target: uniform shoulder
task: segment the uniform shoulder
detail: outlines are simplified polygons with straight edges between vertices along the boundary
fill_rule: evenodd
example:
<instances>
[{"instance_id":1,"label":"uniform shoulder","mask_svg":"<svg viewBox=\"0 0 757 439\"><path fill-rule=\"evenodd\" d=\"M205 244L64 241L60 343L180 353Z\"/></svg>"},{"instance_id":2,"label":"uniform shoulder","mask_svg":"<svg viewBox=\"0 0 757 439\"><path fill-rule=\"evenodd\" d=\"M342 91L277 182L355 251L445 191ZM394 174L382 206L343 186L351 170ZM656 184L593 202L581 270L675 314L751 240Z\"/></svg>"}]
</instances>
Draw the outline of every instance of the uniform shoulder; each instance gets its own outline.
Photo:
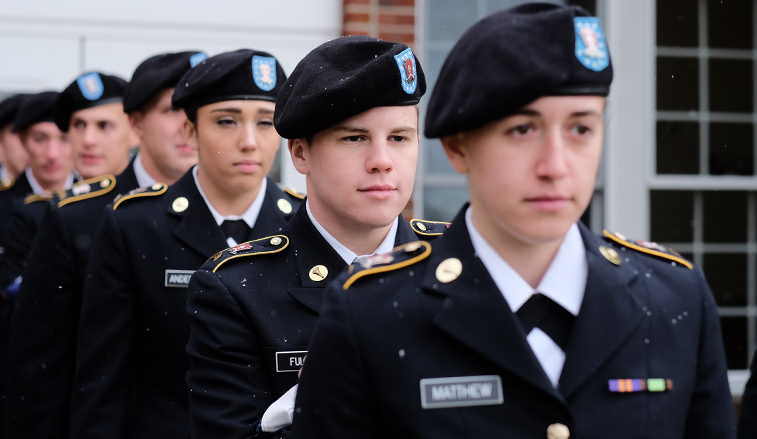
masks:
<instances>
[{"instance_id":1,"label":"uniform shoulder","mask_svg":"<svg viewBox=\"0 0 757 439\"><path fill-rule=\"evenodd\" d=\"M603 234L605 239L629 249L645 254L675 262L675 263L693 270L693 264L671 249L658 243L640 240L630 240L620 233L614 233L604 230ZM620 258L616 255L602 253L609 260L616 258Z\"/></svg>"},{"instance_id":2,"label":"uniform shoulder","mask_svg":"<svg viewBox=\"0 0 757 439\"><path fill-rule=\"evenodd\" d=\"M442 235L449 227L452 223L446 222L432 221L420 219L411 219L409 222L414 232L418 235L424 237L430 237Z\"/></svg>"},{"instance_id":3,"label":"uniform shoulder","mask_svg":"<svg viewBox=\"0 0 757 439\"><path fill-rule=\"evenodd\" d=\"M281 189L286 193L292 197L299 200L303 200L304 199L306 195L298 192L296 189L285 186L281 186Z\"/></svg>"},{"instance_id":4,"label":"uniform shoulder","mask_svg":"<svg viewBox=\"0 0 757 439\"><path fill-rule=\"evenodd\" d=\"M219 252L214 255L207 261L203 267L215 273L219 268L227 262L235 259L252 256L259 256L282 252L289 244L289 239L283 235L274 235L263 238L246 242Z\"/></svg>"},{"instance_id":5,"label":"uniform shoulder","mask_svg":"<svg viewBox=\"0 0 757 439\"><path fill-rule=\"evenodd\" d=\"M46 191L40 194L32 194L27 196L24 200L24 204L30 204L42 201L50 201L53 197L53 193Z\"/></svg>"},{"instance_id":6,"label":"uniform shoulder","mask_svg":"<svg viewBox=\"0 0 757 439\"><path fill-rule=\"evenodd\" d=\"M0 182L0 191L5 191L11 189L14 185L16 180L12 177L6 177L8 178L1 179Z\"/></svg>"},{"instance_id":7,"label":"uniform shoulder","mask_svg":"<svg viewBox=\"0 0 757 439\"><path fill-rule=\"evenodd\" d=\"M348 277L342 286L344 290L348 289L357 281L362 278L370 276L374 274L394 271L414 264L425 259L430 255L432 250L431 246L428 242L420 241L416 241L395 248L391 253L379 254L354 262L349 268L347 273Z\"/></svg>"},{"instance_id":8,"label":"uniform shoulder","mask_svg":"<svg viewBox=\"0 0 757 439\"><path fill-rule=\"evenodd\" d=\"M125 194L120 194L113 200L113 210L115 210L125 202L128 200L133 200L139 198L160 196L166 192L168 186L162 183L156 183L151 186L137 188Z\"/></svg>"},{"instance_id":9,"label":"uniform shoulder","mask_svg":"<svg viewBox=\"0 0 757 439\"><path fill-rule=\"evenodd\" d=\"M110 192L114 189L116 180L112 174L105 175L80 181L76 183L68 190L58 192L58 207L62 207L69 204L86 199L102 196Z\"/></svg>"}]
</instances>

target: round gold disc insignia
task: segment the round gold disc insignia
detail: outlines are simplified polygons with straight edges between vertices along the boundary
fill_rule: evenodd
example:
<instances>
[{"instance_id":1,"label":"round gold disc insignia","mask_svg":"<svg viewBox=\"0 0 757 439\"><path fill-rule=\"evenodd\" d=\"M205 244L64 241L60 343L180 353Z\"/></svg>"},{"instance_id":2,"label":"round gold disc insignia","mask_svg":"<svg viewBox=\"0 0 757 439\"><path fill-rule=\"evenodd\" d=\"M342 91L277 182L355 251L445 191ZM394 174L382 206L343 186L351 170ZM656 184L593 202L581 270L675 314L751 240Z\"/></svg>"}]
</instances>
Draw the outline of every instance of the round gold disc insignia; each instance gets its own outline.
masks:
<instances>
[{"instance_id":1,"label":"round gold disc insignia","mask_svg":"<svg viewBox=\"0 0 757 439\"><path fill-rule=\"evenodd\" d=\"M163 185L162 183L155 183L152 187L153 190L157 191L161 189L162 189Z\"/></svg>"},{"instance_id":2,"label":"round gold disc insignia","mask_svg":"<svg viewBox=\"0 0 757 439\"><path fill-rule=\"evenodd\" d=\"M292 205L286 200L282 198L277 201L277 205L280 210L285 214L288 214L292 212Z\"/></svg>"},{"instance_id":3,"label":"round gold disc insignia","mask_svg":"<svg viewBox=\"0 0 757 439\"><path fill-rule=\"evenodd\" d=\"M570 431L569 431L568 427L560 423L555 423L557 424L552 424L548 426L547 433L547 439L569 439L570 435Z\"/></svg>"},{"instance_id":4,"label":"round gold disc insignia","mask_svg":"<svg viewBox=\"0 0 757 439\"><path fill-rule=\"evenodd\" d=\"M106 178L100 182L100 186L101 188L105 188L109 187L111 183L110 179Z\"/></svg>"},{"instance_id":5,"label":"round gold disc insignia","mask_svg":"<svg viewBox=\"0 0 757 439\"><path fill-rule=\"evenodd\" d=\"M445 260L440 263L436 270L436 277L440 282L444 283L448 283L458 278L462 271L462 264L460 260L456 258L450 258Z\"/></svg>"},{"instance_id":6,"label":"round gold disc insignia","mask_svg":"<svg viewBox=\"0 0 757 439\"><path fill-rule=\"evenodd\" d=\"M615 265L620 265L622 261L619 255L616 250L602 245L599 249L603 257Z\"/></svg>"},{"instance_id":7,"label":"round gold disc insignia","mask_svg":"<svg viewBox=\"0 0 757 439\"><path fill-rule=\"evenodd\" d=\"M282 240L280 237L274 237L270 240L270 244L273 245L277 246L281 244Z\"/></svg>"},{"instance_id":8,"label":"round gold disc insignia","mask_svg":"<svg viewBox=\"0 0 757 439\"><path fill-rule=\"evenodd\" d=\"M404 250L409 253L417 250L423 245L418 242L414 242L406 245Z\"/></svg>"},{"instance_id":9,"label":"round gold disc insignia","mask_svg":"<svg viewBox=\"0 0 757 439\"><path fill-rule=\"evenodd\" d=\"M189 204L188 200L184 197L179 197L174 200L172 204L172 208L175 212L179 213L183 212L188 208Z\"/></svg>"},{"instance_id":10,"label":"round gold disc insignia","mask_svg":"<svg viewBox=\"0 0 757 439\"><path fill-rule=\"evenodd\" d=\"M416 222L416 226L419 230L423 231L427 231L427 227L422 223L420 222Z\"/></svg>"},{"instance_id":11,"label":"round gold disc insignia","mask_svg":"<svg viewBox=\"0 0 757 439\"><path fill-rule=\"evenodd\" d=\"M317 265L310 269L309 275L310 279L317 282L322 281L328 276L328 270L325 266L321 265Z\"/></svg>"}]
</instances>

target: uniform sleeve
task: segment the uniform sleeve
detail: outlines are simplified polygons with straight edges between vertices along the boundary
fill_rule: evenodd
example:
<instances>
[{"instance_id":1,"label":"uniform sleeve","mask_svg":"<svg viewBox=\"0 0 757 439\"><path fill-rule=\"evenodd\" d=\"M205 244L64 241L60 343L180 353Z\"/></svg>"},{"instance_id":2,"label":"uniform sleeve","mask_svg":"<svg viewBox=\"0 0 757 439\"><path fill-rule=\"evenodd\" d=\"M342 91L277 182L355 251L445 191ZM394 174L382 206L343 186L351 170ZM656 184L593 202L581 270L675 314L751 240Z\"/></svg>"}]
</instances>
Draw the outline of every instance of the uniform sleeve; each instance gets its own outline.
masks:
<instances>
[{"instance_id":1,"label":"uniform sleeve","mask_svg":"<svg viewBox=\"0 0 757 439\"><path fill-rule=\"evenodd\" d=\"M29 254L28 267L19 291L10 329L8 390L9 410L8 422L11 437L32 437L65 438L69 427L70 393L73 370L75 334L80 302L78 295L75 264L71 239L65 232L62 220L56 208L47 212Z\"/></svg>"},{"instance_id":2,"label":"uniform sleeve","mask_svg":"<svg viewBox=\"0 0 757 439\"><path fill-rule=\"evenodd\" d=\"M202 267L191 277L187 310L191 326L187 350L190 357L190 368L187 374L187 383L189 390L190 422L190 436L194 438L252 438L265 411L276 399L270 383L271 379L265 368L262 347L253 325L243 312L238 302L218 275Z\"/></svg>"},{"instance_id":3,"label":"uniform sleeve","mask_svg":"<svg viewBox=\"0 0 757 439\"><path fill-rule=\"evenodd\" d=\"M71 432L73 438L105 437L120 438L125 436L130 400L130 393L134 379L135 305L135 297L132 280L135 274L130 266L123 237L113 210L107 209L91 250L84 289L77 339L76 369L73 388Z\"/></svg>"},{"instance_id":4,"label":"uniform sleeve","mask_svg":"<svg viewBox=\"0 0 757 439\"><path fill-rule=\"evenodd\" d=\"M712 294L700 270L695 269L701 286L700 297L703 302L702 322L697 363L696 382L688 412L685 438L735 438L735 418L732 398L727 376L727 369L717 307Z\"/></svg>"},{"instance_id":5,"label":"uniform sleeve","mask_svg":"<svg viewBox=\"0 0 757 439\"><path fill-rule=\"evenodd\" d=\"M374 438L392 436L385 431L381 433L382 429L377 419L378 411L373 402L363 357L352 321L346 294L341 288L344 279L338 278L326 289L324 303L311 342L299 385L293 422L291 438L300 439Z\"/></svg>"},{"instance_id":6,"label":"uniform sleeve","mask_svg":"<svg viewBox=\"0 0 757 439\"><path fill-rule=\"evenodd\" d=\"M6 228L3 232L3 241L5 252L0 263L0 289L4 288L11 284L16 278L22 274L26 266L27 257L37 231L30 205L23 204L15 209L7 223Z\"/></svg>"}]
</instances>

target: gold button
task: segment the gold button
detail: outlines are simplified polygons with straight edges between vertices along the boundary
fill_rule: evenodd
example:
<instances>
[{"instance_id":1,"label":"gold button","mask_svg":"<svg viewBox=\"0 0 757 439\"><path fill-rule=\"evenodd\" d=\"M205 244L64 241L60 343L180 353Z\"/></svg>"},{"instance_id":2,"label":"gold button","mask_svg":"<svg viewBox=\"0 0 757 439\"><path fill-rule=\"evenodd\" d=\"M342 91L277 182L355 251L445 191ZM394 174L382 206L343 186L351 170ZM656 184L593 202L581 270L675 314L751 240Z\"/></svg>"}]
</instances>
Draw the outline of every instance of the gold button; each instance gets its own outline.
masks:
<instances>
[{"instance_id":1,"label":"gold button","mask_svg":"<svg viewBox=\"0 0 757 439\"><path fill-rule=\"evenodd\" d=\"M184 212L188 207L189 203L187 199L184 197L178 197L173 201L172 206L173 210L178 213Z\"/></svg>"},{"instance_id":2,"label":"gold button","mask_svg":"<svg viewBox=\"0 0 757 439\"><path fill-rule=\"evenodd\" d=\"M111 182L111 180L107 178L106 178L100 182L100 187L102 188L106 188L110 186Z\"/></svg>"},{"instance_id":3,"label":"gold button","mask_svg":"<svg viewBox=\"0 0 757 439\"><path fill-rule=\"evenodd\" d=\"M420 222L416 222L416 226L419 230L424 231L428 230L424 224Z\"/></svg>"},{"instance_id":4,"label":"gold button","mask_svg":"<svg viewBox=\"0 0 757 439\"><path fill-rule=\"evenodd\" d=\"M547 430L547 439L568 439L570 436L570 432L567 426L563 424L559 423L555 423L550 425Z\"/></svg>"},{"instance_id":5,"label":"gold button","mask_svg":"<svg viewBox=\"0 0 757 439\"><path fill-rule=\"evenodd\" d=\"M621 265L621 259L617 251L611 248L604 246L600 246L599 251L607 260L615 265Z\"/></svg>"},{"instance_id":6,"label":"gold button","mask_svg":"<svg viewBox=\"0 0 757 439\"><path fill-rule=\"evenodd\" d=\"M163 184L161 183L155 183L152 187L153 190L158 191L162 189L163 188Z\"/></svg>"},{"instance_id":7,"label":"gold button","mask_svg":"<svg viewBox=\"0 0 757 439\"><path fill-rule=\"evenodd\" d=\"M274 237L270 240L270 244L277 246L281 244L282 240L280 237Z\"/></svg>"},{"instance_id":8,"label":"gold button","mask_svg":"<svg viewBox=\"0 0 757 439\"><path fill-rule=\"evenodd\" d=\"M418 242L414 242L406 245L404 251L410 253L408 252L413 252L419 249L422 245L422 244Z\"/></svg>"},{"instance_id":9,"label":"gold button","mask_svg":"<svg viewBox=\"0 0 757 439\"><path fill-rule=\"evenodd\" d=\"M628 241L628 239L622 234L618 232L614 232L615 236L624 241Z\"/></svg>"},{"instance_id":10,"label":"gold button","mask_svg":"<svg viewBox=\"0 0 757 439\"><path fill-rule=\"evenodd\" d=\"M277 205L280 210L285 214L290 214L292 211L292 205L286 200L282 198L277 201Z\"/></svg>"},{"instance_id":11,"label":"gold button","mask_svg":"<svg viewBox=\"0 0 757 439\"><path fill-rule=\"evenodd\" d=\"M462 264L460 260L456 258L450 258L445 260L440 263L436 270L436 276L439 281L443 283L448 283L458 278L462 271Z\"/></svg>"},{"instance_id":12,"label":"gold button","mask_svg":"<svg viewBox=\"0 0 757 439\"><path fill-rule=\"evenodd\" d=\"M309 275L310 279L317 282L322 281L326 278L328 274L328 270L325 266L321 265L317 265L310 269Z\"/></svg>"}]
</instances>

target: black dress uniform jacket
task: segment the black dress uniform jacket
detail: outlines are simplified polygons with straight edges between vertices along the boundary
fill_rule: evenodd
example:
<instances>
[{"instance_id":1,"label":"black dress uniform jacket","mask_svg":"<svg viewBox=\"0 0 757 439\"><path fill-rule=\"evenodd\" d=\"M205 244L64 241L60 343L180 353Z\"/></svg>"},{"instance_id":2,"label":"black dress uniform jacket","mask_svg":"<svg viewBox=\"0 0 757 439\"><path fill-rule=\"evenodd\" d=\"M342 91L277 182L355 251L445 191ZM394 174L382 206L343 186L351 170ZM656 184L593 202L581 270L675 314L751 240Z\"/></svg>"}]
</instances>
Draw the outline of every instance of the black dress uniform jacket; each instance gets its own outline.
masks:
<instances>
[{"instance_id":1,"label":"black dress uniform jacket","mask_svg":"<svg viewBox=\"0 0 757 439\"><path fill-rule=\"evenodd\" d=\"M192 330L187 349L191 359L191 366L186 379L190 390L191 438L241 438L252 437L266 409L295 384L319 310L324 287L346 267L344 260L321 235L310 220L304 202L288 227L279 234L259 240L253 250L227 251L202 266L192 277L187 311L191 319ZM394 245L401 245L418 239L412 227L400 216ZM322 266L318 275L311 277L310 272L317 265Z\"/></svg>"},{"instance_id":2,"label":"black dress uniform jacket","mask_svg":"<svg viewBox=\"0 0 757 439\"><path fill-rule=\"evenodd\" d=\"M190 363L185 348L189 334L189 319L186 314L188 278L211 256L229 246L227 241L198 190L191 170L162 195L126 199L115 209L107 209L92 251L85 288L78 337L72 413L72 436L76 438L167 438L186 439L189 432L188 392L185 378ZM269 179L262 206L248 239L278 232L288 223L301 200L284 192ZM130 413L129 397L134 397L134 412ZM189 202L180 204L174 202L183 197Z\"/></svg>"},{"instance_id":3,"label":"black dress uniform jacket","mask_svg":"<svg viewBox=\"0 0 757 439\"><path fill-rule=\"evenodd\" d=\"M571 439L644 438L731 438L735 436L733 411L716 305L701 271L610 243L579 224L587 253L588 277L583 302L566 347L566 358L558 388L553 387L529 345L524 330L482 262L476 257L462 212L446 233L427 249L395 253L396 260L382 271L349 281L351 274L344 274L328 287L298 391L292 438L544 438L551 423L567 425ZM499 376L503 402L477 406L422 409L421 380L430 378ZM672 379L672 390L660 392L610 393L609 379ZM462 270L457 278L444 271L448 257L460 259ZM602 245L617 252L620 265L615 265L599 253ZM440 402L449 397L444 387L437 389Z\"/></svg>"},{"instance_id":4,"label":"black dress uniform jacket","mask_svg":"<svg viewBox=\"0 0 757 439\"><path fill-rule=\"evenodd\" d=\"M75 350L75 340L86 268L92 241L100 223L105 206L119 193L135 189L138 185L132 162L115 180L115 186L105 194L62 205L50 202L27 260L28 268L24 275L11 322L10 356L8 382L9 418L9 438L43 437L48 438L69 438L69 414Z\"/></svg>"},{"instance_id":5,"label":"black dress uniform jacket","mask_svg":"<svg viewBox=\"0 0 757 439\"><path fill-rule=\"evenodd\" d=\"M24 171L15 180L11 186L0 186L0 238L4 237L4 231L13 211L18 204L22 202L25 197L34 192ZM0 248L4 243L0 241ZM1 259L3 252L0 252Z\"/></svg>"},{"instance_id":6,"label":"black dress uniform jacket","mask_svg":"<svg viewBox=\"0 0 757 439\"><path fill-rule=\"evenodd\" d=\"M751 361L750 372L750 377L747 383L742 397L740 418L738 426L738 439L757 439L757 360L757 353L756 351Z\"/></svg>"}]
</instances>

